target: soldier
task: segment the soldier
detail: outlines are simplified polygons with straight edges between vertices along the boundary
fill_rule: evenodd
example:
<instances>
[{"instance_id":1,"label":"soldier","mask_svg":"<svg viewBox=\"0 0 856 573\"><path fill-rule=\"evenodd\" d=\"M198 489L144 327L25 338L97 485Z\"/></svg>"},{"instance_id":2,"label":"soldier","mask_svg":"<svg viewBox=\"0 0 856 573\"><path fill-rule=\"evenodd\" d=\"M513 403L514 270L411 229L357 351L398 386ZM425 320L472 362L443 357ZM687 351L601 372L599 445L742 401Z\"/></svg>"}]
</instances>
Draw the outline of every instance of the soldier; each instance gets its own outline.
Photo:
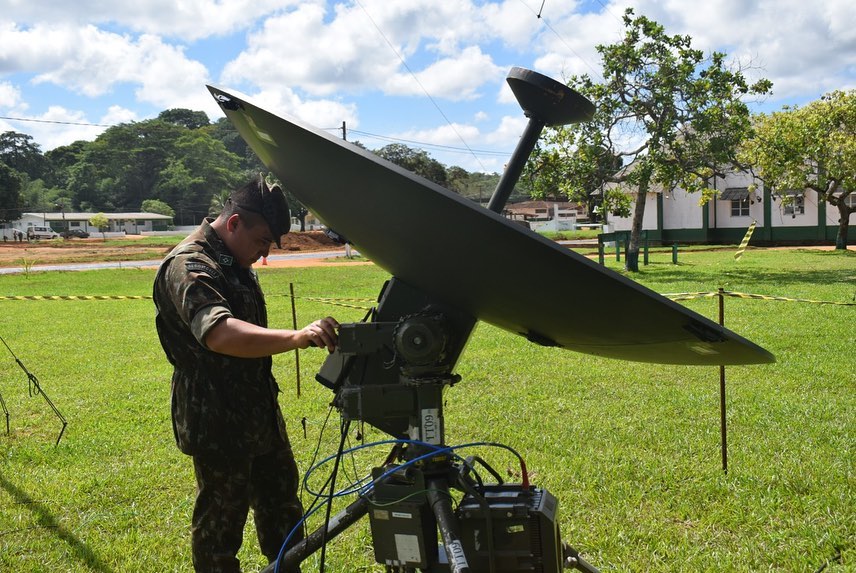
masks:
<instances>
[{"instance_id":1,"label":"soldier","mask_svg":"<svg viewBox=\"0 0 856 573\"><path fill-rule=\"evenodd\" d=\"M271 371L271 355L313 345L332 352L336 347L338 323L331 317L318 320L299 330L268 329L266 307L252 264L269 253L272 242L277 244L290 227L289 209L279 186L269 186L262 176L233 192L217 219L208 218L164 259L153 285L157 331L165 354L173 366L171 407L174 433L180 451L193 457L197 488L191 531L191 545L194 570L209 572L240 572L238 553L249 508L253 509L256 530L262 553L272 562L277 556L285 538L302 517L303 510L298 495L299 476L277 400L279 389ZM302 525L289 542L294 544L303 537Z\"/></svg>"}]
</instances>

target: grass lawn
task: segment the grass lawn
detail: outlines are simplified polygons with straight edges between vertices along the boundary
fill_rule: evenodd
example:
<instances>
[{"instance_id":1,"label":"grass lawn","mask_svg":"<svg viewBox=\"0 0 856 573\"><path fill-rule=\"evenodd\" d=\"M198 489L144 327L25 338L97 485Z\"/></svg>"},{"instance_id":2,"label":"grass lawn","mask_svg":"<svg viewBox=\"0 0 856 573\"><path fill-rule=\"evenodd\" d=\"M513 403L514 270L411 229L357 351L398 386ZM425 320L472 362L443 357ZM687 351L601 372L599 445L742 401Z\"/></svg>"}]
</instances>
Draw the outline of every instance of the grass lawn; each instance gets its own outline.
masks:
<instances>
[{"instance_id":1,"label":"grass lawn","mask_svg":"<svg viewBox=\"0 0 856 573\"><path fill-rule=\"evenodd\" d=\"M446 392L447 443L490 441L506 443L524 455L534 483L550 490L560 501L559 519L564 538L604 571L856 571L856 367L856 307L727 298L725 325L776 354L777 364L728 368L729 473L722 473L720 455L718 368L648 365L610 360L542 347L483 323L476 330L457 371L464 380ZM194 489L191 462L174 447L169 418L169 371L153 327L153 306L150 300L46 301L1 299L0 334L70 422L59 447L53 447L61 425L41 396L28 394L27 378L4 347L0 348L0 391L10 414L10 436L0 423L0 571L190 572L189 525ZM651 262L635 279L660 293L725 290L850 303L856 293L856 252L751 249L736 263L730 250L681 253L679 265L671 265L671 251L652 252ZM294 356L276 356L273 366L283 388L281 400L300 467L307 469L320 442L320 457L334 453L338 439L336 413L322 434L331 393L312 379L325 354L311 349L300 353L302 392L296 397ZM375 298L387 274L371 265L342 268L259 269L273 325L290 327L289 281L301 297ZM121 270L0 276L0 295L149 295L153 270ZM325 570L337 572L383 571L373 560L367 522L330 543ZM343 322L359 321L366 311L301 299L297 303L299 324L330 313ZM518 466L503 450L484 448L462 454L478 454L512 480ZM364 450L348 461L349 475L362 474L386 456L385 448ZM264 567L249 524L240 556L247 572ZM716 299L699 299L681 303L716 320ZM318 570L317 556L304 563L304 572ZM366 427L366 442L386 437ZM322 468L312 483L323 483ZM587 304L571 299L556 304Z\"/></svg>"}]
</instances>

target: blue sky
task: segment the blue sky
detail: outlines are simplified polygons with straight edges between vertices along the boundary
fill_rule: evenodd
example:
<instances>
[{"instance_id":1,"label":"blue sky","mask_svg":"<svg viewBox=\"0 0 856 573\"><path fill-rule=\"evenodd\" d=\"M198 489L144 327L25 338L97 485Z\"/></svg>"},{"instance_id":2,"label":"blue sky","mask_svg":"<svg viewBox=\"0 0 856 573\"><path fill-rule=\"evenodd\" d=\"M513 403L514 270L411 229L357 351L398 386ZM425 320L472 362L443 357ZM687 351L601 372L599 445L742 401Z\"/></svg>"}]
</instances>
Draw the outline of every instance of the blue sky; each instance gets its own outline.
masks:
<instances>
[{"instance_id":1,"label":"blue sky","mask_svg":"<svg viewBox=\"0 0 856 573\"><path fill-rule=\"evenodd\" d=\"M629 2L546 0L359 0L336 2L313 0L119 0L39 1L4 0L0 21L0 117L0 129L31 134L44 151L79 139L92 140L108 125L151 118L166 108L183 107L205 111L213 121L221 114L204 86L208 83L243 93L268 110L294 115L318 127L334 130L347 121L349 136L374 149L391 142L419 142L437 160L473 171L500 171L527 123L504 81L511 66L527 67L560 80L570 74L600 74L595 45L612 43L622 36L621 16L627 6L663 24L669 34L689 34L699 49L725 51L750 79L766 77L774 82L774 95L754 108L765 111L806 103L831 90L856 88L856 4L851 0L713 0L706 2L643 0Z\"/></svg>"}]
</instances>

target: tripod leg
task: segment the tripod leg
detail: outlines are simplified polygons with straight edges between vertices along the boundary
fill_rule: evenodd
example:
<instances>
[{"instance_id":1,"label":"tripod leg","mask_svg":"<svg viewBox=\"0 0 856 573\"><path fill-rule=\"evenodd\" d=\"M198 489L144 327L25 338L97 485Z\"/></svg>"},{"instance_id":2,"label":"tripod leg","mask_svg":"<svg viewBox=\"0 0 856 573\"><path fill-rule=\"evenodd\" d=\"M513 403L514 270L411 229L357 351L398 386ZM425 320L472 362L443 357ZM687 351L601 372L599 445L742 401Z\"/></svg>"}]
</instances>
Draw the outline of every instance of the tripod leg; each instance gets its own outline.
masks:
<instances>
[{"instance_id":1,"label":"tripod leg","mask_svg":"<svg viewBox=\"0 0 856 573\"><path fill-rule=\"evenodd\" d=\"M5 415L6 423L6 434L9 435L10 433L10 415L2 396L0 393L0 404Z\"/></svg>"},{"instance_id":2,"label":"tripod leg","mask_svg":"<svg viewBox=\"0 0 856 573\"><path fill-rule=\"evenodd\" d=\"M448 491L448 485L444 479L430 479L427 485L427 498L437 519L438 526L443 542L449 563L451 573L470 573L471 571L466 559L460 539L459 527L452 508Z\"/></svg>"},{"instance_id":3,"label":"tripod leg","mask_svg":"<svg viewBox=\"0 0 856 573\"><path fill-rule=\"evenodd\" d=\"M368 512L368 498L360 497L337 514L331 519L325 535L323 526L315 530L299 543L295 545L285 553L280 563L279 571L287 571L291 568L295 568L304 560L319 549L323 542L331 540L349 527ZM274 573L276 568L275 563L271 563L260 573Z\"/></svg>"}]
</instances>

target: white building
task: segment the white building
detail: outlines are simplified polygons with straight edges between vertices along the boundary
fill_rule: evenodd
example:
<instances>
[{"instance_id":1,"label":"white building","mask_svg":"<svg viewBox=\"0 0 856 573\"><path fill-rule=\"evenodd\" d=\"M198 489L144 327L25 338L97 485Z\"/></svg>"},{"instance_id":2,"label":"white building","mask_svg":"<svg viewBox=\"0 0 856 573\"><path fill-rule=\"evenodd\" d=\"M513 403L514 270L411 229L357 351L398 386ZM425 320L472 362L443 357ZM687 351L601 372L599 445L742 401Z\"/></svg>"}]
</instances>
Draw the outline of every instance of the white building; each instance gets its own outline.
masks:
<instances>
[{"instance_id":1,"label":"white building","mask_svg":"<svg viewBox=\"0 0 856 573\"><path fill-rule=\"evenodd\" d=\"M22 214L21 218L15 222L0 223L0 237L12 240L14 231L22 232L25 237L28 227L48 226L58 233L67 230L80 230L94 235L102 232L88 221L98 213L80 212L42 212L38 213L28 212ZM154 213L139 212L129 213L106 213L102 213L109 221L105 232L106 236L127 235L137 235L167 230L172 227L173 217Z\"/></svg>"},{"instance_id":2,"label":"white building","mask_svg":"<svg viewBox=\"0 0 856 573\"><path fill-rule=\"evenodd\" d=\"M784 205L779 193L773 193L748 172L735 172L714 180L713 186L718 192L716 197L704 205L700 205L701 195L688 193L680 189L672 191L653 189L647 195L642 230L647 230L649 239L667 243L686 242L739 243L751 223L757 222L751 243L834 242L839 228L839 211L819 198L816 192L809 190L802 192L784 192L794 198L792 204ZM613 231L631 230L632 218L609 215L608 220ZM856 225L856 213L852 213L849 220L849 225ZM856 204L856 194L846 198L850 205Z\"/></svg>"}]
</instances>

